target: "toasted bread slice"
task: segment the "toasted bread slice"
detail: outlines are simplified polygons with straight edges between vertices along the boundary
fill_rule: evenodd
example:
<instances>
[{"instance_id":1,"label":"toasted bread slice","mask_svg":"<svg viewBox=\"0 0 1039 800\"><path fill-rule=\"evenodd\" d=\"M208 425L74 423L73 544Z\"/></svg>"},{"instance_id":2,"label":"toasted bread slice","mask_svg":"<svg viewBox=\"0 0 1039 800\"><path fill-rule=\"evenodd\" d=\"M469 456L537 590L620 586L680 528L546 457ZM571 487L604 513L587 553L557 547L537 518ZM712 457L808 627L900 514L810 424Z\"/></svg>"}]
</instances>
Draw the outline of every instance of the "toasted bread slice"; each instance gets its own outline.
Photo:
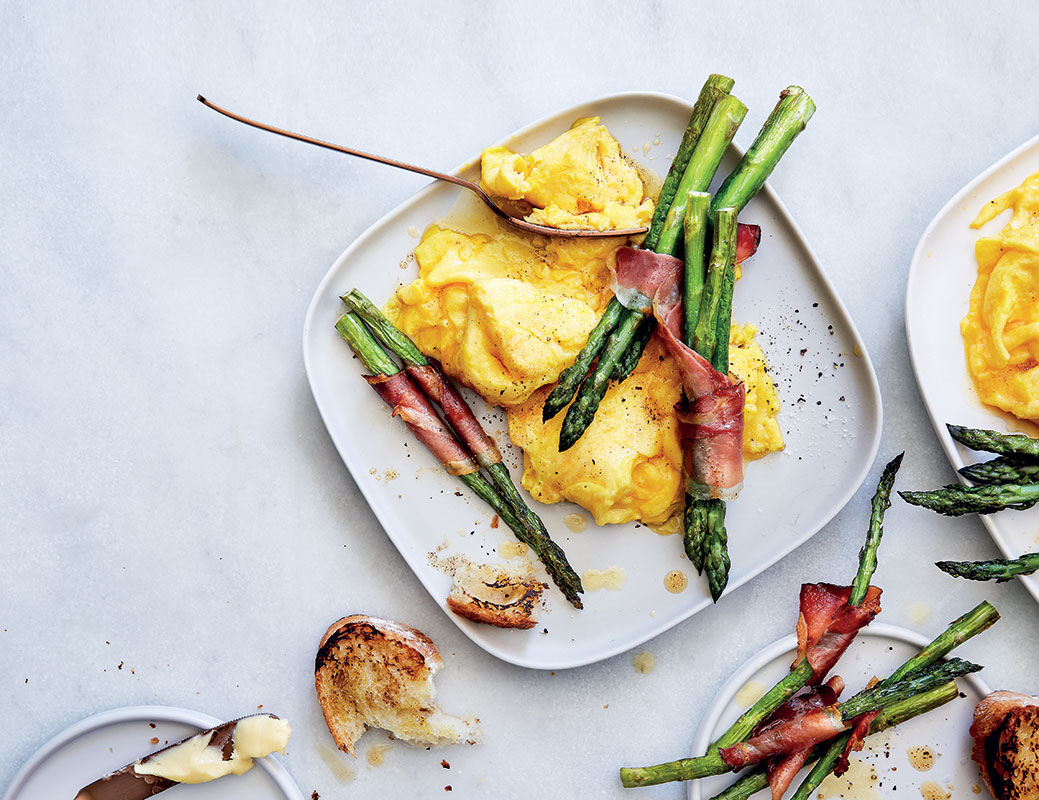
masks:
<instances>
[{"instance_id":1,"label":"toasted bread slice","mask_svg":"<svg viewBox=\"0 0 1039 800\"><path fill-rule=\"evenodd\" d=\"M446 601L448 608L455 613L471 620L504 628L530 629L537 624L535 613L537 604L546 586L532 577L528 571L512 565L466 565L457 569L454 574L455 583Z\"/></svg>"},{"instance_id":2,"label":"toasted bread slice","mask_svg":"<svg viewBox=\"0 0 1039 800\"><path fill-rule=\"evenodd\" d=\"M428 745L450 744L477 738L476 719L458 718L444 713L435 704L434 676L444 664L433 641L419 631L392 621L361 615L341 618L326 631L318 649L315 666L315 682L318 698L327 724L338 747L352 755L357 741L368 727L383 728L404 741Z\"/></svg>"},{"instance_id":3,"label":"toasted bread slice","mask_svg":"<svg viewBox=\"0 0 1039 800\"><path fill-rule=\"evenodd\" d=\"M970 732L974 740L972 755L990 792L995 800L1039 800L1039 698L1006 691L997 691L987 696L976 707Z\"/></svg>"}]
</instances>

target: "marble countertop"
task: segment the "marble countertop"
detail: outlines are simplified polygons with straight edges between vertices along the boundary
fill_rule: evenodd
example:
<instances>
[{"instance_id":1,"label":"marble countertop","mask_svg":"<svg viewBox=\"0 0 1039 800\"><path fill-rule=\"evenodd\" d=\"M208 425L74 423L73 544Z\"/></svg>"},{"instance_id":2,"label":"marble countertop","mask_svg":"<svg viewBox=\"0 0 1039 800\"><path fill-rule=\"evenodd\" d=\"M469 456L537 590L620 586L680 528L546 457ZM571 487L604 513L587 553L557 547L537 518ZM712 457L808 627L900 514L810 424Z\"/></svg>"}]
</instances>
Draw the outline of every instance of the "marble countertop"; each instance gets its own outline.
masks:
<instances>
[{"instance_id":1,"label":"marble countertop","mask_svg":"<svg viewBox=\"0 0 1039 800\"><path fill-rule=\"evenodd\" d=\"M0 787L45 740L80 718L111 707L147 703L187 706L227 719L260 707L291 719L295 731L286 764L308 797L441 796L448 785L465 797L621 797L615 768L687 755L698 721L727 675L757 649L791 632L798 584L846 573L863 537L870 498L882 461L905 449L904 486L936 486L954 479L923 408L909 365L903 323L904 286L912 250L931 216L971 177L1037 132L1032 94L1039 19L1030 3L927 3L886 7L799 3L787 7L648 3L393 5L306 2L261 9L245 4L59 6L16 1L0 7L0 220L3 285L0 307L0 719L22 722L0 747ZM514 668L477 649L433 603L381 530L328 438L308 388L299 345L303 316L317 283L344 248L379 217L425 184L424 179L262 135L246 136L194 102L197 92L286 127L445 169L527 122L594 96L647 89L692 97L712 70L731 74L750 109L767 109L788 82L806 86L820 109L772 181L855 318L878 371L886 422L877 465L848 506L813 540L719 604L640 647L656 655L656 670L640 675L629 652L592 666L552 673ZM407 622L435 639L447 663L437 682L444 707L482 717L486 743L431 752L394 743L376 767L364 755L388 739L382 731L365 735L356 761L335 751L314 698L312 675L315 644L330 621L357 610ZM992 686L1036 692L1039 614L1023 586L954 582L926 565L938 558L992 558L999 554L977 518L946 519L896 502L890 510L877 580L885 589L884 621L930 633L988 597L1005 616L995 630L963 647ZM684 798L685 786L668 785L638 795ZM756 127L736 136L746 147Z\"/></svg>"}]
</instances>

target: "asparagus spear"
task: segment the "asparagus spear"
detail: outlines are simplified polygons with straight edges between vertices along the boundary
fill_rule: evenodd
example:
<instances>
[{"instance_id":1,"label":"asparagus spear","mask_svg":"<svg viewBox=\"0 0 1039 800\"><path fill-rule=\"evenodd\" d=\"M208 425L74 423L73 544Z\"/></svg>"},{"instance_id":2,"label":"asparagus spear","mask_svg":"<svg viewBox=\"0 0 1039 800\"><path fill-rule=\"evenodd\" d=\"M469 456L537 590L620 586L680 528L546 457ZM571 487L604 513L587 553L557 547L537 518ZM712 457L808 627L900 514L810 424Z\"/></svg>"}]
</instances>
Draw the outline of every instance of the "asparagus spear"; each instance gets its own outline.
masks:
<instances>
[{"instance_id":1,"label":"asparagus spear","mask_svg":"<svg viewBox=\"0 0 1039 800\"><path fill-rule=\"evenodd\" d=\"M853 582L849 601L850 605L859 606L865 598L870 582L877 565L877 552L883 533L883 519L885 511L890 507L890 495L896 475L904 456L903 452L890 461L885 467L872 501L872 508L866 543L859 552L860 567Z\"/></svg>"},{"instance_id":2,"label":"asparagus spear","mask_svg":"<svg viewBox=\"0 0 1039 800\"><path fill-rule=\"evenodd\" d=\"M969 448L975 450L991 452L1007 456L1016 456L1023 459L1033 461L1039 459L1039 441L1023 434L1002 434L996 431L983 429L974 429L962 426L948 424L947 427L951 436L957 441Z\"/></svg>"},{"instance_id":3,"label":"asparagus spear","mask_svg":"<svg viewBox=\"0 0 1039 800\"><path fill-rule=\"evenodd\" d=\"M708 359L719 372L728 373L728 348L736 249L736 215L734 209L723 208L714 213L713 245L701 295L696 323L692 330L692 346L701 355ZM724 501L717 499L706 500L692 499L693 511L689 511L690 498L687 494L686 530L684 540L687 554L696 566L706 570L711 597L716 603L726 587L731 563L727 548L727 532L724 524L726 509ZM723 327L725 332L724 338L719 335Z\"/></svg>"},{"instance_id":4,"label":"asparagus spear","mask_svg":"<svg viewBox=\"0 0 1039 800\"><path fill-rule=\"evenodd\" d=\"M1000 457L989 461L965 467L959 470L960 474L976 484L1025 484L1039 482L1039 464L1033 464L1023 463L1013 457Z\"/></svg>"},{"instance_id":5,"label":"asparagus spear","mask_svg":"<svg viewBox=\"0 0 1039 800\"><path fill-rule=\"evenodd\" d=\"M699 312L693 335L692 348L712 363L719 372L728 371L728 329L731 316L732 282L734 278L736 247L736 209L723 207L714 213L713 226L713 244L702 293ZM718 335L720 319L724 319L726 334L723 341ZM727 282L731 287L726 290Z\"/></svg>"},{"instance_id":6,"label":"asparagus spear","mask_svg":"<svg viewBox=\"0 0 1039 800\"><path fill-rule=\"evenodd\" d=\"M958 697L959 693L955 682L951 681L941 686L914 696L906 700L895 703L879 712L870 727L869 734L879 733L915 717L936 709ZM769 783L767 770L762 766L758 766L746 774L730 787L710 799L713 800L746 800L754 794L768 787ZM816 747L806 763L810 763L822 757L829 747L825 743Z\"/></svg>"},{"instance_id":7,"label":"asparagus spear","mask_svg":"<svg viewBox=\"0 0 1039 800\"><path fill-rule=\"evenodd\" d=\"M907 503L924 507L948 516L958 516L970 513L993 513L1006 509L1021 510L1029 508L1039 502L1039 482L1030 484L998 484L969 487L955 485L932 491L908 492L898 492Z\"/></svg>"},{"instance_id":8,"label":"asparagus spear","mask_svg":"<svg viewBox=\"0 0 1039 800\"><path fill-rule=\"evenodd\" d=\"M999 559L995 560L970 562L939 561L935 563L938 568L950 575L977 581L995 580L999 582L1007 582L1017 575L1030 575L1039 570L1039 553L1029 553L1012 560Z\"/></svg>"},{"instance_id":9,"label":"asparagus spear","mask_svg":"<svg viewBox=\"0 0 1039 800\"><path fill-rule=\"evenodd\" d=\"M684 533L684 538L683 542L686 555L696 568L700 575L703 571L705 554L704 547L708 531L708 524L707 517L708 503L699 501L687 492L685 498L685 508L683 517Z\"/></svg>"},{"instance_id":10,"label":"asparagus spear","mask_svg":"<svg viewBox=\"0 0 1039 800\"><path fill-rule=\"evenodd\" d=\"M682 300L683 308L683 341L689 348L693 346L695 332L700 313L706 273L705 254L705 242L708 226L710 195L706 193L692 193L690 198L684 223L685 250ZM687 556L701 574L704 566L704 544L708 533L707 504L696 501L688 492L685 496L684 529L684 546Z\"/></svg>"},{"instance_id":11,"label":"asparagus spear","mask_svg":"<svg viewBox=\"0 0 1039 800\"><path fill-rule=\"evenodd\" d=\"M747 107L734 96L726 95L718 100L713 109L687 165L664 224L659 240L652 248L655 252L678 256L690 196L694 193L702 193L708 189L728 146L746 115Z\"/></svg>"},{"instance_id":12,"label":"asparagus spear","mask_svg":"<svg viewBox=\"0 0 1039 800\"><path fill-rule=\"evenodd\" d=\"M958 658L954 658L949 660L932 664L909 672L903 676L893 676L869 689L861 691L848 700L839 704L836 709L847 722L859 716L888 706L893 702L907 699L921 692L939 686L952 679L981 670L983 666Z\"/></svg>"},{"instance_id":13,"label":"asparagus spear","mask_svg":"<svg viewBox=\"0 0 1039 800\"><path fill-rule=\"evenodd\" d=\"M460 426L453 413L444 414L448 423L488 474L497 492L510 506L515 520L525 529L526 539L521 538L542 561L553 580L570 602L578 608L582 607L578 594L584 591L580 578L567 561L564 551L554 542L540 517L527 505L513 482L497 448L481 427L466 403L435 364L429 361L407 335L395 327L385 315L358 290L353 290L341 298L363 321L383 346L391 351L409 366L431 368L442 387L449 393L453 411L466 415ZM431 398L443 408L443 404L436 396Z\"/></svg>"},{"instance_id":14,"label":"asparagus spear","mask_svg":"<svg viewBox=\"0 0 1039 800\"><path fill-rule=\"evenodd\" d=\"M627 309L614 297L609 302L602 316L589 335L588 339L573 364L561 373L557 384L546 399L543 409L543 423L552 419L570 403L587 374L593 362L599 355L605 346L608 338L615 328L622 315Z\"/></svg>"},{"instance_id":15,"label":"asparagus spear","mask_svg":"<svg viewBox=\"0 0 1039 800\"><path fill-rule=\"evenodd\" d=\"M804 129L815 111L815 104L806 92L799 86L789 86L781 93L780 99L765 123L751 147L746 152L737 166L724 182L715 196L712 205L712 210L731 206L741 211L749 200L756 195L794 140Z\"/></svg>"},{"instance_id":16,"label":"asparagus spear","mask_svg":"<svg viewBox=\"0 0 1039 800\"><path fill-rule=\"evenodd\" d=\"M705 278L705 243L708 227L711 198L707 192L695 192L690 194L683 226L685 246L684 257L684 271L682 301L683 309L683 339L686 345L693 347L694 334L699 316Z\"/></svg>"},{"instance_id":17,"label":"asparagus spear","mask_svg":"<svg viewBox=\"0 0 1039 800\"><path fill-rule=\"evenodd\" d=\"M728 94L734 84L733 79L713 73L705 83L693 108L688 125L659 194L650 227L642 243L643 248L654 251L668 221L668 213L695 148L717 102ZM560 375L558 383L547 398L543 411L543 421L547 422L570 404L592 364L606 345L609 336L617 326L622 314L627 311L617 299L613 298L573 364ZM618 366L618 382L628 375L635 366L625 369ZM643 326L638 342L648 341L649 335ZM636 365L642 349L632 359Z\"/></svg>"},{"instance_id":18,"label":"asparagus spear","mask_svg":"<svg viewBox=\"0 0 1039 800\"><path fill-rule=\"evenodd\" d=\"M636 331L643 318L641 313L624 308L619 322L607 340L605 348L596 366L582 383L576 398L567 410L560 432L559 451L564 452L574 445L590 424L616 370L618 364L634 339Z\"/></svg>"},{"instance_id":19,"label":"asparagus spear","mask_svg":"<svg viewBox=\"0 0 1039 800\"><path fill-rule=\"evenodd\" d=\"M647 317L639 325L635 333L632 345L621 357L617 364L617 368L612 380L616 383L622 383L638 365L644 350L656 327L656 320L652 317Z\"/></svg>"},{"instance_id":20,"label":"asparagus spear","mask_svg":"<svg viewBox=\"0 0 1039 800\"><path fill-rule=\"evenodd\" d=\"M654 250L662 232L670 206L678 190L680 183L693 152L715 104L733 89L734 80L726 76L712 73L705 83L694 106L685 132L660 191L651 225L641 245L647 249Z\"/></svg>"}]
</instances>

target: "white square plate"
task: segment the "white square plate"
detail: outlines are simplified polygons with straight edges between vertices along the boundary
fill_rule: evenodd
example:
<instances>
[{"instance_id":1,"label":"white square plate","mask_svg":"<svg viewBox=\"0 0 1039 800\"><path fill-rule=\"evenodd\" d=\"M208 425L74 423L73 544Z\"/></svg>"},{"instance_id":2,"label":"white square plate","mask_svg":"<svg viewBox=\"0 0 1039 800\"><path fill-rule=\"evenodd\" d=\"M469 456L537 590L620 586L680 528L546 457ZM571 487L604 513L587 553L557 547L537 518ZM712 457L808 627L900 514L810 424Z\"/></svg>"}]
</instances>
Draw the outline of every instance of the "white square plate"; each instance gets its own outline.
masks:
<instances>
[{"instance_id":1,"label":"white square plate","mask_svg":"<svg viewBox=\"0 0 1039 800\"><path fill-rule=\"evenodd\" d=\"M906 295L906 332L913 369L928 413L951 464L957 469L995 457L996 455L972 451L956 443L946 429L946 423L1011 432L1024 432L1036 437L1036 428L981 403L967 369L960 322L968 310L970 293L978 274L973 247L978 238L998 232L1007 221L1006 213L988 223L981 231L969 228L984 204L1020 184L1026 178L1039 171L1039 137L1035 137L987 169L961 189L931 221L917 247L910 267ZM1039 549L1039 507L1024 511L1006 511L979 517L1000 550L1009 559ZM1039 575L1019 577L1030 593L1039 601ZM951 543L948 551L935 554L940 559L957 560Z\"/></svg>"},{"instance_id":2,"label":"white square plate","mask_svg":"<svg viewBox=\"0 0 1039 800\"><path fill-rule=\"evenodd\" d=\"M748 465L745 486L738 500L729 505L727 524L732 564L728 591L743 584L811 537L845 505L867 474L877 450L881 428L881 402L874 370L849 315L781 201L766 186L740 218L762 226L762 242L735 291L733 319L756 324L781 397L786 450ZM428 564L428 554L446 540L444 555L463 554L477 561L499 561L495 548L512 534L504 527L490 529L491 512L445 473L361 379L361 367L333 327L344 309L338 297L355 286L380 304L400 285L417 277L414 262L407 260L416 242L411 233L449 215L460 191L451 185L432 184L375 224L342 254L319 285L304 323L303 342L305 363L314 397L334 444L394 544L441 608L452 584L450 578ZM475 643L499 658L521 666L544 669L574 667L607 658L648 640L711 604L705 583L685 559L680 536L661 536L637 524L590 527L580 534L569 531L562 519L579 508L565 503L549 506L532 503L578 572L620 565L627 574L623 590L586 592L584 611L576 611L552 588L537 627L529 631L502 630L449 615ZM692 106L676 97L651 93L628 93L604 97L552 115L508 137L502 143L527 152L567 130L575 119L597 114L629 155L651 170L665 172L688 121ZM506 460L518 480L522 454L508 444L503 414L476 402L477 413L502 444ZM691 577L688 589L676 595L665 590L664 577L677 568ZM733 146L718 173L727 175L740 156ZM478 157L458 171L466 177L478 177ZM770 109L758 109L749 125L761 124Z\"/></svg>"}]
</instances>

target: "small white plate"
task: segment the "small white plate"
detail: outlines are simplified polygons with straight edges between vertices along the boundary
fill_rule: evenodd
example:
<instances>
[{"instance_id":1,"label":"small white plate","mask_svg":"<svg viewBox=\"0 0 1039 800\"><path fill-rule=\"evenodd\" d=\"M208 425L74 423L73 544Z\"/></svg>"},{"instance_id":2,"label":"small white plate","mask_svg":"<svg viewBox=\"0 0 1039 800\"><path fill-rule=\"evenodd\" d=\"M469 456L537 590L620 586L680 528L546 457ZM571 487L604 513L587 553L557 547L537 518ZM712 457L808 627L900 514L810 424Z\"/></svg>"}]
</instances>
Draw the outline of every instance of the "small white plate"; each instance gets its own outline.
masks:
<instances>
[{"instance_id":1,"label":"small white plate","mask_svg":"<svg viewBox=\"0 0 1039 800\"><path fill-rule=\"evenodd\" d=\"M911 360L920 391L938 437L952 465L957 469L996 457L962 447L947 433L946 423L1037 435L1038 429L981 403L968 371L959 324L968 311L970 293L978 273L973 247L979 237L997 232L1007 221L1005 213L978 231L969 227L985 203L1019 185L1025 178L1039 171L1039 137L1035 137L987 169L961 189L931 221L918 244L911 263L906 293L905 324ZM979 516L999 548L1008 559L1039 549L1039 507L1024 511L1009 511ZM1039 601L1039 575L1019 578L1031 594ZM941 559L958 560L952 547L938 555ZM932 489L923 486L912 489Z\"/></svg>"},{"instance_id":2,"label":"small white plate","mask_svg":"<svg viewBox=\"0 0 1039 800\"><path fill-rule=\"evenodd\" d=\"M969 732L974 706L990 691L976 673L957 680L962 696L929 713L866 739L865 749L851 757L869 765L865 768L853 766L844 777L866 777L871 766L878 779L872 793L868 788L856 785L850 794L827 794L869 800L885 797L919 797L921 784L930 780L945 789L950 785L956 788L953 796L973 796L970 787L983 785L970 756L972 744ZM844 698L862 689L873 676L884 678L931 640L916 632L890 625L873 623L859 634L832 672L845 680ZM772 644L750 659L726 682L698 731L693 750L694 755L703 754L710 743L733 723L747 707L738 705L733 701L742 688L755 681L767 690L788 673L797 651L797 636L790 635ZM713 797L735 781L736 776L730 774L689 782L690 800ZM937 755L933 768L918 772L909 762L907 750L915 746L929 746ZM791 785L791 794L808 772L803 770Z\"/></svg>"},{"instance_id":3,"label":"small white plate","mask_svg":"<svg viewBox=\"0 0 1039 800\"><path fill-rule=\"evenodd\" d=\"M417 233L450 213L459 195L457 187L433 183L375 224L339 257L316 291L303 328L304 360L314 398L333 442L385 530L433 599L475 643L499 658L521 666L543 669L571 668L606 658L642 643L711 604L706 585L685 560L680 536L662 537L639 525L590 526L582 533L570 533L563 518L580 508L564 503L548 506L531 502L578 571L619 566L627 573L623 590L586 592L583 612L574 609L552 588L538 626L530 631L503 630L465 620L445 610L452 579L428 564L428 554L446 540L445 555L461 554L479 562L498 562L497 545L512 536L506 528L490 529L491 512L436 463L361 378L361 367L333 327L344 309L338 297L356 286L377 303L383 303L398 286L417 277L411 254ZM729 592L745 583L811 537L845 505L865 478L877 452L881 427L881 402L875 374L855 326L793 220L767 185L740 217L763 227L760 250L747 264L734 296L734 320L754 323L778 385L786 450L750 464L741 497L729 505L727 524L732 565ZM666 172L688 121L692 106L674 96L632 92L601 98L552 115L508 137L503 143L526 152L565 132L578 117L598 115L627 152L651 171ZM521 452L508 445L503 413L477 402L474 410L500 442L508 465L518 480ZM665 575L679 568L692 579L684 593L672 594L665 589ZM735 166L740 152L733 146L718 172L723 177ZM478 178L477 158L458 171L469 178ZM770 109L761 108L747 122L748 127L760 125Z\"/></svg>"},{"instance_id":4,"label":"small white plate","mask_svg":"<svg viewBox=\"0 0 1039 800\"><path fill-rule=\"evenodd\" d=\"M105 711L82 720L60 733L39 749L19 771L2 800L73 800L78 790L100 777L160 748L225 721L197 711L167 706L134 706ZM304 800L303 795L285 768L272 757L258 758L253 769L241 776L229 776L204 784L174 786L161 794L163 800L233 800ZM158 738L158 744L151 743L152 738Z\"/></svg>"}]
</instances>

